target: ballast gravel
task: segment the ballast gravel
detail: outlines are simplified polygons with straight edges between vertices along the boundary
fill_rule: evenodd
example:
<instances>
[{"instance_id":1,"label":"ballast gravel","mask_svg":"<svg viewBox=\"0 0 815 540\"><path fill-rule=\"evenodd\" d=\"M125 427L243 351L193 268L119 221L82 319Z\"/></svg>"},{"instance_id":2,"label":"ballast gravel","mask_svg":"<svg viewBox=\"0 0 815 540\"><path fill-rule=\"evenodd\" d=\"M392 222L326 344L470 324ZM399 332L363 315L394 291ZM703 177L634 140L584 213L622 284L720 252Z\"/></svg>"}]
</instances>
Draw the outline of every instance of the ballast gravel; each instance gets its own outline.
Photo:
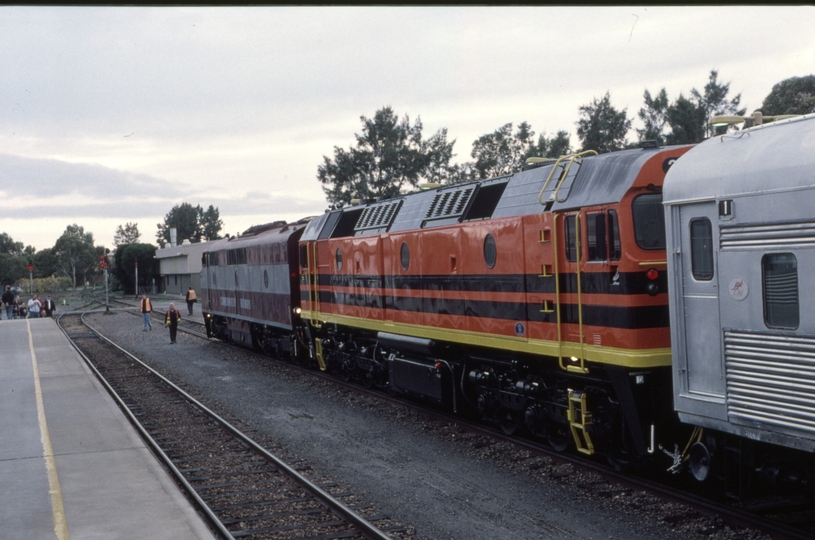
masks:
<instances>
[{"instance_id":1,"label":"ballast gravel","mask_svg":"<svg viewBox=\"0 0 815 540\"><path fill-rule=\"evenodd\" d=\"M142 332L141 318L122 311L85 317L98 330L179 384L207 405L240 420L276 447L270 450L307 464L319 475L327 477L408 529L399 538L444 540L509 539L764 539L769 537L751 530L732 530L714 516L697 515L692 510L639 491L612 487L606 491L584 489L602 478L484 436L475 435L449 423L432 419L409 409L355 393L276 361L179 332L177 344L170 344L167 331L154 324L154 331Z\"/></svg>"}]
</instances>

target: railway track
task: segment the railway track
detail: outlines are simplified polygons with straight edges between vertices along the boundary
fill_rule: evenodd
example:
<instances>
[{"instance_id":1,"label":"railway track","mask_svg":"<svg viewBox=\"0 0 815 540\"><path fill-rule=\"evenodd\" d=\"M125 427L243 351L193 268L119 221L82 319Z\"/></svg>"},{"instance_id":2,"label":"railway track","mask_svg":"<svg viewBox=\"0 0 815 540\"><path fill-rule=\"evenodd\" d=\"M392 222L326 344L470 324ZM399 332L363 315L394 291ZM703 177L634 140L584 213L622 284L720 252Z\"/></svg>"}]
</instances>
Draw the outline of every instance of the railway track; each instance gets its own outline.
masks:
<instances>
[{"instance_id":1,"label":"railway track","mask_svg":"<svg viewBox=\"0 0 815 540\"><path fill-rule=\"evenodd\" d=\"M308 376L322 378L355 393L406 407L419 414L432 417L441 422L453 424L474 435L473 444L480 448L503 443L515 446L521 451L541 456L597 474L597 481L577 483L577 488L597 498L605 498L641 491L682 506L666 516L666 520L679 526L684 521L693 521L702 516L718 516L722 522L721 527L755 528L776 538L791 539L810 539L815 537L815 500L811 494L780 497L764 497L736 502L726 499L708 497L697 489L699 485L691 484L690 490L657 480L619 470L613 466L579 456L555 451L548 445L534 440L505 435L499 427L492 428L475 420L452 414L415 402L392 396L379 390L347 382L331 375L304 368L286 361L273 359ZM240 351L266 359L270 358L242 347L234 346ZM188 333L207 339L203 332L187 329Z\"/></svg>"},{"instance_id":2,"label":"railway track","mask_svg":"<svg viewBox=\"0 0 815 540\"><path fill-rule=\"evenodd\" d=\"M227 421L219 416L181 389L91 328L77 315L62 315L57 322L127 415L215 531L224 538L349 538L390 539L385 530L395 534L404 529L392 523L384 516L371 515L363 517L364 507L355 507L354 497L335 484L308 479L303 473L308 467L286 464Z\"/></svg>"},{"instance_id":3,"label":"railway track","mask_svg":"<svg viewBox=\"0 0 815 540\"><path fill-rule=\"evenodd\" d=\"M734 504L728 500L716 500L654 480L617 471L613 467L580 457L553 451L548 445L524 438L506 436L501 430L413 402L391 396L379 390L365 388L330 375L303 368L283 360L278 361L310 377L319 377L355 393L390 402L410 409L419 414L432 417L440 422L458 426L469 434L475 451L482 452L492 447L512 445L521 453L545 457L563 465L555 465L552 476L568 481L570 466L595 474L594 480L576 482L574 486L592 498L628 497L635 500L638 493L646 493L665 501L677 502L678 508L667 513L662 519L679 527L685 522L691 522L705 516L719 516L721 523L704 529L710 534L729 526L763 531L775 538L803 539L815 537L815 507L812 497L800 496L769 498L745 501ZM207 340L199 324L188 321L178 329ZM271 359L242 347L235 347L240 351L267 360ZM539 467L540 460L530 459L530 468Z\"/></svg>"}]
</instances>

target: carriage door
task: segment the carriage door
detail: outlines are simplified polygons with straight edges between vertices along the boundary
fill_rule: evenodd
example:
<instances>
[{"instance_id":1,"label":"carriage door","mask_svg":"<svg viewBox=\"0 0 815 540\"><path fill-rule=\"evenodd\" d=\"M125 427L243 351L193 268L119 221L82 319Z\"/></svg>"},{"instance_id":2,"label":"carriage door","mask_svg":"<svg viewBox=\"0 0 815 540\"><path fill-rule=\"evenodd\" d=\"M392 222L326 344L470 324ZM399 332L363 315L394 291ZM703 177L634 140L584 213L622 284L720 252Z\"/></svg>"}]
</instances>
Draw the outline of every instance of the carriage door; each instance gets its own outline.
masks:
<instances>
[{"instance_id":1,"label":"carriage door","mask_svg":"<svg viewBox=\"0 0 815 540\"><path fill-rule=\"evenodd\" d=\"M682 205L680 209L681 260L684 339L687 389L690 394L723 397L725 393L725 382L721 343L722 338L718 297L719 293L717 270L718 242L718 216L716 202Z\"/></svg>"}]
</instances>

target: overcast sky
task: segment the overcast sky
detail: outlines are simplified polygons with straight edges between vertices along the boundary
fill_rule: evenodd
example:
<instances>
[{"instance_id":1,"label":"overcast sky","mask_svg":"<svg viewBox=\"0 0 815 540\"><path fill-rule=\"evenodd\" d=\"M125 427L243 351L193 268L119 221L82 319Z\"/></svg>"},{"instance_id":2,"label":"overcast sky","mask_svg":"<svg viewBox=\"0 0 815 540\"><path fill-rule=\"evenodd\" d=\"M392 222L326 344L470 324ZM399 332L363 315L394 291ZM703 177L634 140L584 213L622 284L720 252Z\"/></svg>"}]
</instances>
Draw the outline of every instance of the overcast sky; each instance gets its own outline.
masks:
<instances>
[{"instance_id":1,"label":"overcast sky","mask_svg":"<svg viewBox=\"0 0 815 540\"><path fill-rule=\"evenodd\" d=\"M469 161L472 141L506 123L528 121L537 133L570 132L575 147L578 108L610 92L612 105L642 127L637 115L645 88L655 94L664 86L671 101L705 85L711 69L719 70L719 82L730 82L730 98L740 93L748 113L758 108L774 84L787 78L815 73L815 7L635 7L238 7L234 8L0 7L0 232L37 249L51 247L68 225L75 223L93 233L97 244L112 247L116 225L137 222L143 241L155 243L156 227L173 206L183 203L218 206L226 233L235 234L254 224L321 214L327 206L316 173L323 156L333 156L334 145L347 149L361 130L360 116L370 117L389 104L399 116L421 117L425 138L446 127L458 162Z\"/></svg>"}]
</instances>

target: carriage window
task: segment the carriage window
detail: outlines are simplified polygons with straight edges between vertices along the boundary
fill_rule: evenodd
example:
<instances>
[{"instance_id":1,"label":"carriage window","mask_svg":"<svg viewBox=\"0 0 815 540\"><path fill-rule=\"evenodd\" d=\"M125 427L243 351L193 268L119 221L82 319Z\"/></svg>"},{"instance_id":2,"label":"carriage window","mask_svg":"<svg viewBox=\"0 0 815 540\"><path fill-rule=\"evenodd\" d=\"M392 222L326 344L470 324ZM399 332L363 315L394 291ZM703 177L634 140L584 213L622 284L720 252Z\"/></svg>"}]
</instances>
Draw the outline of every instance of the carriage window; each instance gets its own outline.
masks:
<instances>
[{"instance_id":1,"label":"carriage window","mask_svg":"<svg viewBox=\"0 0 815 540\"><path fill-rule=\"evenodd\" d=\"M706 218L692 219L690 223L691 245L691 268L693 277L699 281L711 281L714 275L713 257L712 236L712 229L710 220Z\"/></svg>"},{"instance_id":2,"label":"carriage window","mask_svg":"<svg viewBox=\"0 0 815 540\"><path fill-rule=\"evenodd\" d=\"M566 257L568 261L575 262L577 258L576 226L576 216L572 215L565 218L564 225L565 245Z\"/></svg>"},{"instance_id":3,"label":"carriage window","mask_svg":"<svg viewBox=\"0 0 815 540\"><path fill-rule=\"evenodd\" d=\"M796 329L799 325L799 301L798 294L797 261L795 254L787 253L765 255L762 260L764 314L767 327Z\"/></svg>"},{"instance_id":4,"label":"carriage window","mask_svg":"<svg viewBox=\"0 0 815 540\"><path fill-rule=\"evenodd\" d=\"M666 244L665 235L664 212L662 204L662 194L643 194L635 198L632 204L632 210L636 242L639 247L646 250L652 250L665 249Z\"/></svg>"},{"instance_id":5,"label":"carriage window","mask_svg":"<svg viewBox=\"0 0 815 540\"><path fill-rule=\"evenodd\" d=\"M336 263L337 271L341 271L342 269L343 264L342 253L341 248L337 248L336 253Z\"/></svg>"},{"instance_id":6,"label":"carriage window","mask_svg":"<svg viewBox=\"0 0 815 540\"><path fill-rule=\"evenodd\" d=\"M269 284L269 280L268 273L266 269L264 269L263 277L264 281L264 285L268 290Z\"/></svg>"}]
</instances>

